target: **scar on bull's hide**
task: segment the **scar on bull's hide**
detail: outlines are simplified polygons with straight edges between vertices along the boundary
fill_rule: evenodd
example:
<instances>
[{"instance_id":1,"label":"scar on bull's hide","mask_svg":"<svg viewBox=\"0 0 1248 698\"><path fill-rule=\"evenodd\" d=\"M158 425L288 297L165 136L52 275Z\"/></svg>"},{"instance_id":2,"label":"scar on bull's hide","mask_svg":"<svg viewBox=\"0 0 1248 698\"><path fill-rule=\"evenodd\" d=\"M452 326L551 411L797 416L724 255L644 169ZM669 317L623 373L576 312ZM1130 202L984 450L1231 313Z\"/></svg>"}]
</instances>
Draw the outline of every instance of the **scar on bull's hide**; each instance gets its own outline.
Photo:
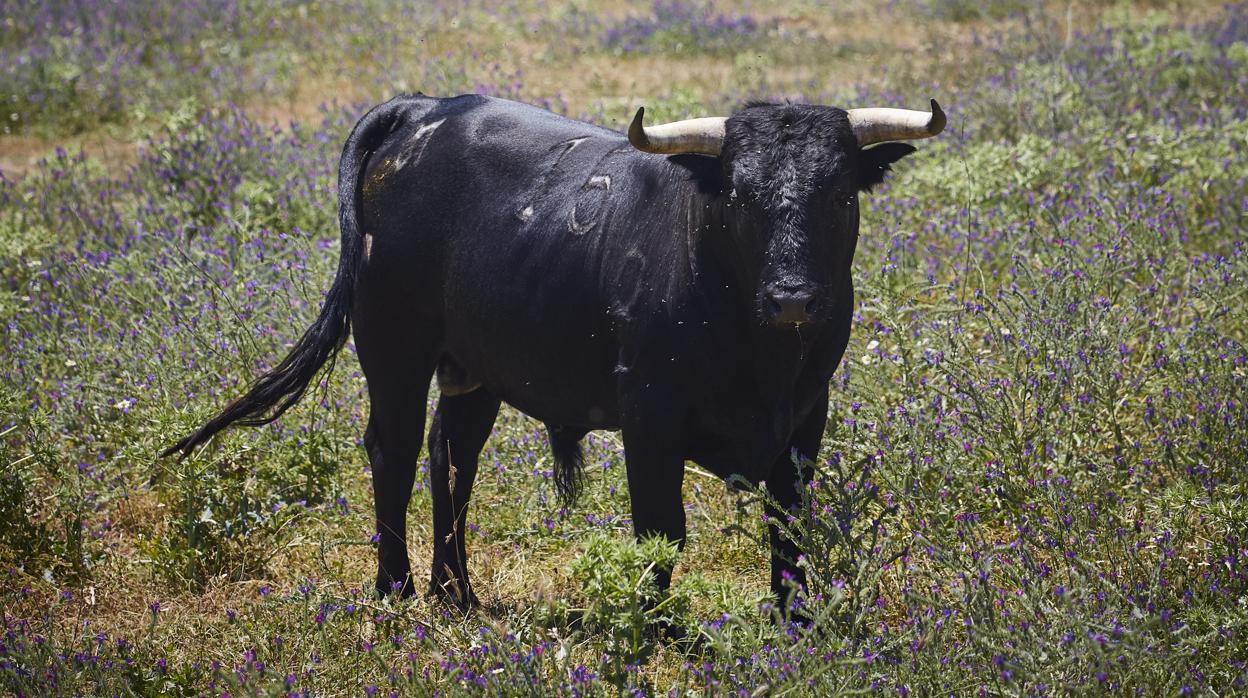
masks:
<instances>
[{"instance_id":1,"label":"scar on bull's hide","mask_svg":"<svg viewBox=\"0 0 1248 698\"><path fill-rule=\"evenodd\" d=\"M366 263L370 260L373 241L373 235L365 233L363 237L363 259Z\"/></svg>"},{"instance_id":2,"label":"scar on bull's hide","mask_svg":"<svg viewBox=\"0 0 1248 698\"><path fill-rule=\"evenodd\" d=\"M568 216L568 223L569 231L574 235L580 236L592 230L596 224L596 218L591 218L585 222L577 219L577 204L574 204Z\"/></svg>"},{"instance_id":3,"label":"scar on bull's hide","mask_svg":"<svg viewBox=\"0 0 1248 698\"><path fill-rule=\"evenodd\" d=\"M436 373L436 378L440 393L444 396L451 397L466 394L478 389L481 385L470 377L465 369L449 357L443 357L439 362Z\"/></svg>"},{"instance_id":4,"label":"scar on bull's hide","mask_svg":"<svg viewBox=\"0 0 1248 698\"><path fill-rule=\"evenodd\" d=\"M602 200L611 189L611 179L609 175L591 175L582 187L582 192L590 192L592 197L582 199L589 211L585 220L578 218L578 204L574 204L569 214L568 223L570 232L574 235L583 235L591 231L597 225L602 214L601 207ZM594 196L592 192L598 192Z\"/></svg>"},{"instance_id":5,"label":"scar on bull's hide","mask_svg":"<svg viewBox=\"0 0 1248 698\"><path fill-rule=\"evenodd\" d=\"M440 120L420 126L406 142L397 158L395 169L401 169L409 163L417 163L430 139L425 136L430 136L438 127L444 123L445 119Z\"/></svg>"},{"instance_id":6,"label":"scar on bull's hide","mask_svg":"<svg viewBox=\"0 0 1248 698\"><path fill-rule=\"evenodd\" d=\"M556 144L548 150L552 153L556 153L554 160L543 172L522 200L522 204L515 214L520 221L527 222L533 218L535 211L535 204L539 204L549 193L549 189L556 178L556 173L565 157L578 146L590 138L585 136L570 139Z\"/></svg>"}]
</instances>

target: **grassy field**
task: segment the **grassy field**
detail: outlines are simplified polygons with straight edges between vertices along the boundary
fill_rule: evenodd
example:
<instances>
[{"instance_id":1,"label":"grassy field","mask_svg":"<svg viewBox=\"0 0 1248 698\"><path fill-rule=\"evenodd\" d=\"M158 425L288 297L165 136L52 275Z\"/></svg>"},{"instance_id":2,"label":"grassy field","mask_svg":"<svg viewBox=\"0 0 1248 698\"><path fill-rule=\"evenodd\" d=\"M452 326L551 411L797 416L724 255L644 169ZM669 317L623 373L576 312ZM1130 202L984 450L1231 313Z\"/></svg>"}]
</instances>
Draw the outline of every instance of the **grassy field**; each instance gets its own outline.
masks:
<instances>
[{"instance_id":1,"label":"grassy field","mask_svg":"<svg viewBox=\"0 0 1248 698\"><path fill-rule=\"evenodd\" d=\"M5 347L0 386L0 689L17 695L798 695L1235 694L1248 690L1248 64L1248 6L1211 3L936 0L734 3L663 0L651 4L521 1L403 6L374 0L0 3L0 314ZM670 598L654 609L646 566L672 549L632 543L621 444L614 432L589 436L586 494L572 511L559 507L542 425L505 407L482 459L467 534L481 610L465 617L432 600L375 599L370 478L361 440L367 401L352 346L316 393L270 428L232 431L183 463L154 457L280 358L314 316L337 264L336 164L345 134L371 103L414 89L435 95L493 93L620 129L640 104L658 120L727 113L752 98L922 108L935 96L949 111L949 130L903 162L889 184L866 198L855 270L859 304L851 346L833 382L828 431L802 514L788 525L804 537L813 628L772 622L761 502L690 465L685 494L690 530ZM427 478L418 477L408 540L418 575L431 548ZM656 640L649 626L659 618L688 630L685 641Z\"/></svg>"}]
</instances>

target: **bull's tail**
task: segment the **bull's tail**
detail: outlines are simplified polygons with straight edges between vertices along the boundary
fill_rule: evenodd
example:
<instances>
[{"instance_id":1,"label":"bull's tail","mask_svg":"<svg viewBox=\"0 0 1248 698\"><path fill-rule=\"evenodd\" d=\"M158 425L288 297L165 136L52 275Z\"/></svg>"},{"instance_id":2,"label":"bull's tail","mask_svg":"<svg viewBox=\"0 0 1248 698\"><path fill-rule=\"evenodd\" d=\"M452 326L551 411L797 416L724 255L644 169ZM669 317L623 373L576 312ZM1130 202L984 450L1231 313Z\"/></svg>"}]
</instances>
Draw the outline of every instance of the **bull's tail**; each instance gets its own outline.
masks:
<instances>
[{"instance_id":1,"label":"bull's tail","mask_svg":"<svg viewBox=\"0 0 1248 698\"><path fill-rule=\"evenodd\" d=\"M337 274L316 320L304 333L287 356L276 366L258 378L243 396L233 401L208 422L161 453L161 458L180 451L183 457L230 425L257 426L273 422L299 401L328 362L327 374L332 371L334 357L345 343L350 333L350 314L363 245L357 222L358 183L370 153L376 149L389 132L398 111L395 103L391 102L371 110L356 126L347 141L340 160L339 177L339 216L341 235L340 259Z\"/></svg>"}]
</instances>

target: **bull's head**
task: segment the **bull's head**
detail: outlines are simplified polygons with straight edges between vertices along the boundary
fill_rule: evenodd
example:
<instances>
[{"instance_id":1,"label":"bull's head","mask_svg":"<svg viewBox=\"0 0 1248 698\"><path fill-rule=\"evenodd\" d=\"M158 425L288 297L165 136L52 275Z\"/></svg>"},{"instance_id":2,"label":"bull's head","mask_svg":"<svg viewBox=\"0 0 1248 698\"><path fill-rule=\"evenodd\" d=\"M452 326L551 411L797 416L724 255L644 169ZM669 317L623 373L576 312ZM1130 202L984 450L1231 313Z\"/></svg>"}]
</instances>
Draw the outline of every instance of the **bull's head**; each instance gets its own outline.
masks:
<instances>
[{"instance_id":1,"label":"bull's head","mask_svg":"<svg viewBox=\"0 0 1248 698\"><path fill-rule=\"evenodd\" d=\"M946 117L934 99L931 112L878 108L844 110L832 107L801 105L752 104L730 117L699 118L645 128L640 108L629 129L629 141L640 150L662 154L696 153L715 156L721 159L729 203L737 212L730 220L750 259L761 261L748 271L762 321L788 327L824 318L838 289L847 280L858 230L858 193L880 183L893 163L916 149L911 145L889 142L934 137L945 127Z\"/></svg>"}]
</instances>

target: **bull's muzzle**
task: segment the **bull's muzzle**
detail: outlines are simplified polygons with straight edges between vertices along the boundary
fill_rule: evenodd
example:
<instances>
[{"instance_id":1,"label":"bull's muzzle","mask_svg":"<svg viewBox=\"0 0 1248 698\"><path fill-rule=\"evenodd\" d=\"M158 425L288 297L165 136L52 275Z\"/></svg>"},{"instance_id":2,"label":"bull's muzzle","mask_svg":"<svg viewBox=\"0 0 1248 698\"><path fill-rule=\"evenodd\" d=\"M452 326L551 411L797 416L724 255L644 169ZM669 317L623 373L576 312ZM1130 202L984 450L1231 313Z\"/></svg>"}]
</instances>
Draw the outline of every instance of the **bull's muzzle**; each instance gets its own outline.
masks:
<instances>
[{"instance_id":1,"label":"bull's muzzle","mask_svg":"<svg viewBox=\"0 0 1248 698\"><path fill-rule=\"evenodd\" d=\"M811 321L817 306L817 300L814 293L807 289L801 287L785 286L769 286L764 293L765 310L771 323L778 325L798 325Z\"/></svg>"}]
</instances>

